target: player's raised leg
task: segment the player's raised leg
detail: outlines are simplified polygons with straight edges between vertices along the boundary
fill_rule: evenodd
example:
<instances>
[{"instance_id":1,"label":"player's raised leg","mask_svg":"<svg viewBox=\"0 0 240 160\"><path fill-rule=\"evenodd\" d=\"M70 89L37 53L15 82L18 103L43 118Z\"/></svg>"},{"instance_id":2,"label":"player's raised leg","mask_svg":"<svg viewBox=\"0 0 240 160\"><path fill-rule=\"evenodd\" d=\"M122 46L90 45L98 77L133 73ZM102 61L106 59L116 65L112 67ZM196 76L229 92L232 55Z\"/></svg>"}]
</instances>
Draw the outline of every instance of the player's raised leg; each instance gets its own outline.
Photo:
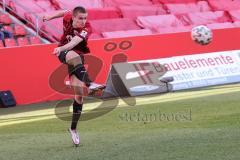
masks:
<instances>
[{"instance_id":1,"label":"player's raised leg","mask_svg":"<svg viewBox=\"0 0 240 160\"><path fill-rule=\"evenodd\" d=\"M71 65L72 66L71 68L70 75L75 75L77 78L78 79L86 84L87 87L89 87L89 94L92 95L95 91L100 90L105 88L105 86L100 84L95 83L91 81L85 68L82 62L82 60L80 56L75 52L73 51L69 51L66 56L66 60L67 64Z\"/></svg>"}]
</instances>

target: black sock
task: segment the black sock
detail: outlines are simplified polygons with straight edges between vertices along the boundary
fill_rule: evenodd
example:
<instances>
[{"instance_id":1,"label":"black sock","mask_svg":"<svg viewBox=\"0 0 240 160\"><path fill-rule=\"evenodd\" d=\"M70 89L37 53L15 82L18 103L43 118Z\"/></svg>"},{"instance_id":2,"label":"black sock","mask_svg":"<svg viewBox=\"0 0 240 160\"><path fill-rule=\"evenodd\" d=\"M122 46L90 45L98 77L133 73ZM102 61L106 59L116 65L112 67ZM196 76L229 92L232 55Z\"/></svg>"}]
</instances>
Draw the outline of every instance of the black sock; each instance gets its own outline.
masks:
<instances>
[{"instance_id":1,"label":"black sock","mask_svg":"<svg viewBox=\"0 0 240 160\"><path fill-rule=\"evenodd\" d=\"M78 104L74 99L73 108L72 121L71 125L71 129L74 130L77 128L77 125L81 115L82 109L83 104Z\"/></svg>"}]
</instances>

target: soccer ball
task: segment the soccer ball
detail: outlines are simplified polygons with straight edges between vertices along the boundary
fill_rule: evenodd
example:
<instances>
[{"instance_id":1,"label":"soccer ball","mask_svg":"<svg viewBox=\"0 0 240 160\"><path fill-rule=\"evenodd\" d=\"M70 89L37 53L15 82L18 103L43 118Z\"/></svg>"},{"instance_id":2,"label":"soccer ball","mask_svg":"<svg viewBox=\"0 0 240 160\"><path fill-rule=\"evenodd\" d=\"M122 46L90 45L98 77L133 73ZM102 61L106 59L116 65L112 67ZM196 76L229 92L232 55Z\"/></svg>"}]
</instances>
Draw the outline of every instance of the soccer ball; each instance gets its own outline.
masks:
<instances>
[{"instance_id":1,"label":"soccer ball","mask_svg":"<svg viewBox=\"0 0 240 160\"><path fill-rule=\"evenodd\" d=\"M199 26L195 26L197 27L192 28L191 34L192 40L193 40L197 43L202 45L206 45L210 43L212 40L212 33L211 28L210 30L207 26L201 25Z\"/></svg>"}]
</instances>

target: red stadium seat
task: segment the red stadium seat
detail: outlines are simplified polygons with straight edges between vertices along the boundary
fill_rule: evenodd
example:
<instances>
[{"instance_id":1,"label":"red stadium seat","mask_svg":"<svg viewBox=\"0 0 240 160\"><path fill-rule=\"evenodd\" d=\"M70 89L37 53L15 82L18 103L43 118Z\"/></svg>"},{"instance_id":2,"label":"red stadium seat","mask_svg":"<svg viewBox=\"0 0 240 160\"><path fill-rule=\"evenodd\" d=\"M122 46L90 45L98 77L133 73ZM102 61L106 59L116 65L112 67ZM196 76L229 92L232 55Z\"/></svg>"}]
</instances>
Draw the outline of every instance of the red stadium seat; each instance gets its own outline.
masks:
<instances>
[{"instance_id":1,"label":"red stadium seat","mask_svg":"<svg viewBox=\"0 0 240 160\"><path fill-rule=\"evenodd\" d=\"M102 0L77 0L79 1L75 0L57 0L58 3L61 9L73 9L75 7L80 5L85 7L86 8L103 8L103 4Z\"/></svg>"},{"instance_id":2,"label":"red stadium seat","mask_svg":"<svg viewBox=\"0 0 240 160\"><path fill-rule=\"evenodd\" d=\"M121 6L119 7L124 18L128 18L135 19L139 16L145 16L158 15L167 14L166 12L161 5L151 5L147 6Z\"/></svg>"},{"instance_id":3,"label":"red stadium seat","mask_svg":"<svg viewBox=\"0 0 240 160\"><path fill-rule=\"evenodd\" d=\"M8 26L4 26L4 30L8 31L9 32L14 33L13 30L12 26L10 25Z\"/></svg>"},{"instance_id":4,"label":"red stadium seat","mask_svg":"<svg viewBox=\"0 0 240 160\"><path fill-rule=\"evenodd\" d=\"M211 9L206 1L200 1L196 3L178 3L180 4L170 3L164 5L167 7L168 11L169 12L173 14L189 13L198 12L202 12L211 11Z\"/></svg>"},{"instance_id":5,"label":"red stadium seat","mask_svg":"<svg viewBox=\"0 0 240 160\"><path fill-rule=\"evenodd\" d=\"M0 17L0 23L7 25L11 24L12 22L11 18L10 17L8 14L1 14Z\"/></svg>"},{"instance_id":6,"label":"red stadium seat","mask_svg":"<svg viewBox=\"0 0 240 160\"><path fill-rule=\"evenodd\" d=\"M36 26L37 21L37 17L36 16L40 13L33 13L29 12L31 13L26 13L24 14L25 20L27 20L29 25ZM42 21L41 17L38 17L38 21L40 25L38 26L41 26L42 22ZM48 12L45 12L46 15Z\"/></svg>"},{"instance_id":7,"label":"red stadium seat","mask_svg":"<svg viewBox=\"0 0 240 160\"><path fill-rule=\"evenodd\" d=\"M185 15L182 15L183 18L182 19L186 20L189 24L194 25L201 25L213 23L218 23L231 22L231 20L227 13L223 11L217 11L215 12L203 12L189 13Z\"/></svg>"},{"instance_id":8,"label":"red stadium seat","mask_svg":"<svg viewBox=\"0 0 240 160\"><path fill-rule=\"evenodd\" d=\"M156 16L144 16L146 17L139 16L137 19L137 24L143 28L149 29L155 32L159 29L157 28L171 27L175 27L184 26L184 25L176 16L172 15L160 15Z\"/></svg>"},{"instance_id":9,"label":"red stadium seat","mask_svg":"<svg viewBox=\"0 0 240 160\"><path fill-rule=\"evenodd\" d=\"M41 39L37 36L31 36L30 38L29 36L30 44L41 44Z\"/></svg>"},{"instance_id":10,"label":"red stadium seat","mask_svg":"<svg viewBox=\"0 0 240 160\"><path fill-rule=\"evenodd\" d=\"M238 0L208 0L209 4L213 9L213 10L217 11L222 10L235 10L240 9L240 1Z\"/></svg>"},{"instance_id":11,"label":"red stadium seat","mask_svg":"<svg viewBox=\"0 0 240 160\"><path fill-rule=\"evenodd\" d=\"M11 1L13 0L5 0L6 5L8 6L10 2ZM4 0L0 0L1 4L3 1Z\"/></svg>"},{"instance_id":12,"label":"red stadium seat","mask_svg":"<svg viewBox=\"0 0 240 160\"><path fill-rule=\"evenodd\" d=\"M195 3L199 0L152 0L153 3L156 4L170 3Z\"/></svg>"},{"instance_id":13,"label":"red stadium seat","mask_svg":"<svg viewBox=\"0 0 240 160\"><path fill-rule=\"evenodd\" d=\"M228 11L230 15L232 20L235 21L240 21L240 10L231 10L233 11Z\"/></svg>"},{"instance_id":14,"label":"red stadium seat","mask_svg":"<svg viewBox=\"0 0 240 160\"><path fill-rule=\"evenodd\" d=\"M45 10L32 1L26 0L18 0L16 1L10 1L10 8L12 8L12 10L16 13L17 13L18 16L24 19L28 17L25 17L25 14L28 13L35 13L44 12Z\"/></svg>"},{"instance_id":15,"label":"red stadium seat","mask_svg":"<svg viewBox=\"0 0 240 160\"><path fill-rule=\"evenodd\" d=\"M29 41L28 41L27 37L20 37L18 38L17 39L18 45L20 46L24 46L29 45Z\"/></svg>"},{"instance_id":16,"label":"red stadium seat","mask_svg":"<svg viewBox=\"0 0 240 160\"><path fill-rule=\"evenodd\" d=\"M104 6L107 7L112 7L127 6L125 5L130 6L134 6L139 5L144 6L148 6L154 4L150 1L152 0L104 0Z\"/></svg>"},{"instance_id":17,"label":"red stadium seat","mask_svg":"<svg viewBox=\"0 0 240 160\"><path fill-rule=\"evenodd\" d=\"M0 40L0 48L4 48L5 47L2 40Z\"/></svg>"},{"instance_id":18,"label":"red stadium seat","mask_svg":"<svg viewBox=\"0 0 240 160\"><path fill-rule=\"evenodd\" d=\"M117 8L113 7L109 7L107 8L100 8L88 9L88 19L91 20L104 19L117 18L121 18L121 14Z\"/></svg>"},{"instance_id":19,"label":"red stadium seat","mask_svg":"<svg viewBox=\"0 0 240 160\"><path fill-rule=\"evenodd\" d=\"M217 23L207 24L208 28L213 29L218 29L231 28L235 28L236 27L233 23L229 22L224 22L226 23Z\"/></svg>"},{"instance_id":20,"label":"red stadium seat","mask_svg":"<svg viewBox=\"0 0 240 160\"><path fill-rule=\"evenodd\" d=\"M152 34L151 30L147 29L143 29L139 30L133 30L121 31L107 32L103 32L102 34L104 38L115 38L126 37L139 36L150 35Z\"/></svg>"},{"instance_id":21,"label":"red stadium seat","mask_svg":"<svg viewBox=\"0 0 240 160\"><path fill-rule=\"evenodd\" d=\"M98 20L94 20L90 21L91 25L93 29L93 33L101 34L103 32L119 31L126 30L131 30L140 29L140 28L133 20L126 18L117 18L119 19L114 19Z\"/></svg>"},{"instance_id":22,"label":"red stadium seat","mask_svg":"<svg viewBox=\"0 0 240 160\"><path fill-rule=\"evenodd\" d=\"M59 2L56 0L50 0L50 2L55 9L57 10L61 9Z\"/></svg>"},{"instance_id":23,"label":"red stadium seat","mask_svg":"<svg viewBox=\"0 0 240 160\"><path fill-rule=\"evenodd\" d=\"M12 47L17 46L17 44L15 40L16 39L5 39L5 46L8 47Z\"/></svg>"},{"instance_id":24,"label":"red stadium seat","mask_svg":"<svg viewBox=\"0 0 240 160\"><path fill-rule=\"evenodd\" d=\"M239 28L240 26L240 21L236 21L232 24L236 27Z\"/></svg>"},{"instance_id":25,"label":"red stadium seat","mask_svg":"<svg viewBox=\"0 0 240 160\"><path fill-rule=\"evenodd\" d=\"M27 33L24 27L24 26L16 24L15 24L14 28L14 32L16 36L25 36Z\"/></svg>"},{"instance_id":26,"label":"red stadium seat","mask_svg":"<svg viewBox=\"0 0 240 160\"><path fill-rule=\"evenodd\" d=\"M176 27L171 27L157 28L157 33L160 34L176 33L183 32L190 32L192 28L192 26L180 26Z\"/></svg>"},{"instance_id":27,"label":"red stadium seat","mask_svg":"<svg viewBox=\"0 0 240 160\"><path fill-rule=\"evenodd\" d=\"M59 40L60 40L61 37L63 33L63 23L61 18L57 18L59 19L56 19L46 22L41 26L41 31L42 29L45 33L46 31L47 36L52 39Z\"/></svg>"},{"instance_id":28,"label":"red stadium seat","mask_svg":"<svg viewBox=\"0 0 240 160\"><path fill-rule=\"evenodd\" d=\"M38 0L34 1L38 6L44 10L44 12L49 11L55 10L55 7L53 6L49 0Z\"/></svg>"},{"instance_id":29,"label":"red stadium seat","mask_svg":"<svg viewBox=\"0 0 240 160\"><path fill-rule=\"evenodd\" d=\"M44 22L42 21L42 17L45 15L52 15L57 13L58 12L60 11L46 11L48 12L36 13L26 13L25 16L25 18L26 16L28 20L32 23L34 27L37 25L37 21L36 18L38 18L38 26L40 27L45 26L43 25L48 23L49 22Z\"/></svg>"}]
</instances>

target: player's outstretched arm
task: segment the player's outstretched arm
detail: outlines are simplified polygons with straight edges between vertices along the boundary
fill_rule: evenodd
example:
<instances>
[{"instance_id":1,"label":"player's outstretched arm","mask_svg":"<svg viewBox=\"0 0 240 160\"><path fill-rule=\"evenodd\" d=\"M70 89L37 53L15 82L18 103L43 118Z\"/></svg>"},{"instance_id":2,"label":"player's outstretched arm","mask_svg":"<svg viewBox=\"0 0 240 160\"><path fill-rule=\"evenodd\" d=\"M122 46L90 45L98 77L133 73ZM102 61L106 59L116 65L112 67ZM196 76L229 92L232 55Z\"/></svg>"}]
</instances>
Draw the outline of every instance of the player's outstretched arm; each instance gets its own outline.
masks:
<instances>
[{"instance_id":1,"label":"player's outstretched arm","mask_svg":"<svg viewBox=\"0 0 240 160\"><path fill-rule=\"evenodd\" d=\"M78 36L74 36L71 41L63 46L55 48L54 50L54 54L56 54L57 56L61 53L59 52L70 50L72 49L77 45L83 40L82 38Z\"/></svg>"},{"instance_id":2,"label":"player's outstretched arm","mask_svg":"<svg viewBox=\"0 0 240 160\"><path fill-rule=\"evenodd\" d=\"M44 15L42 18L43 22L51 20L57 18L63 17L64 15L67 11L68 10L61 10L61 11L54 13L56 14L50 15Z\"/></svg>"}]
</instances>

